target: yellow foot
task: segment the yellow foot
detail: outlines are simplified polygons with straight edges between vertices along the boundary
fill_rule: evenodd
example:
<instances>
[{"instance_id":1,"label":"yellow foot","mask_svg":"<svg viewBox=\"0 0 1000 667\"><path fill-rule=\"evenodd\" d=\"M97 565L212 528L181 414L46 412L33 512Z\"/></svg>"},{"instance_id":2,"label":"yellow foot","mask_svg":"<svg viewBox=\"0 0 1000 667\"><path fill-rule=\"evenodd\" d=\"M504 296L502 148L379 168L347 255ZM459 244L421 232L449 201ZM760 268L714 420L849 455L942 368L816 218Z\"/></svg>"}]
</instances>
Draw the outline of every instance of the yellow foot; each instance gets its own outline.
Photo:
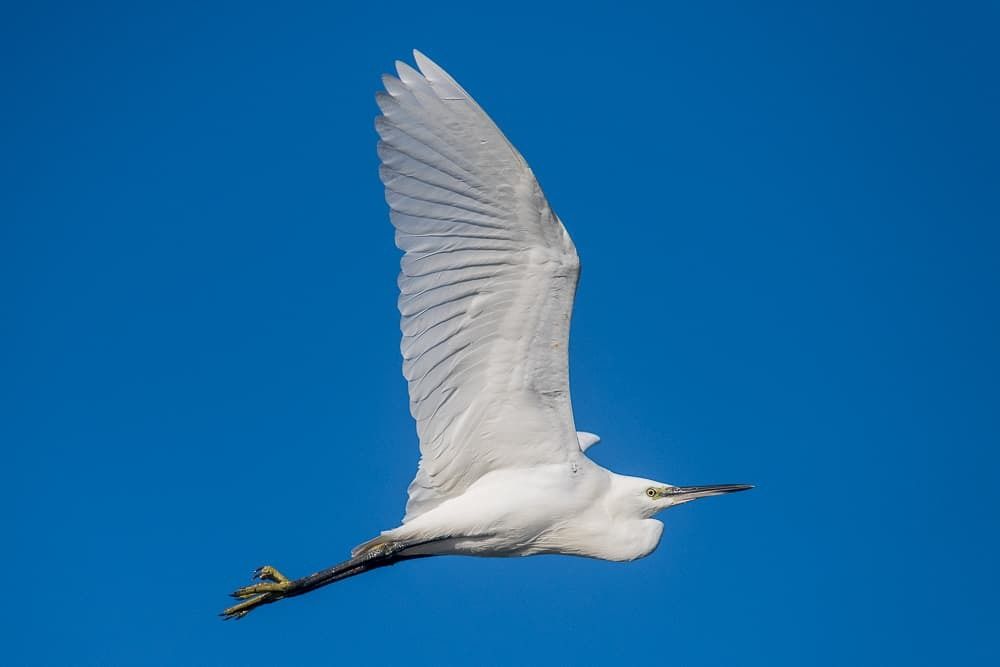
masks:
<instances>
[{"instance_id":1,"label":"yellow foot","mask_svg":"<svg viewBox=\"0 0 1000 667\"><path fill-rule=\"evenodd\" d=\"M256 569L253 573L252 578L264 581L270 581L278 583L290 583L290 580L275 568L269 565L265 565Z\"/></svg>"},{"instance_id":2,"label":"yellow foot","mask_svg":"<svg viewBox=\"0 0 1000 667\"><path fill-rule=\"evenodd\" d=\"M243 600L243 601L224 610L220 615L226 620L237 619L241 618L259 606L277 601L285 597L284 593L291 588L292 582L276 569L271 566L263 566L254 571L252 578L263 582L242 587L233 592L230 596Z\"/></svg>"}]
</instances>

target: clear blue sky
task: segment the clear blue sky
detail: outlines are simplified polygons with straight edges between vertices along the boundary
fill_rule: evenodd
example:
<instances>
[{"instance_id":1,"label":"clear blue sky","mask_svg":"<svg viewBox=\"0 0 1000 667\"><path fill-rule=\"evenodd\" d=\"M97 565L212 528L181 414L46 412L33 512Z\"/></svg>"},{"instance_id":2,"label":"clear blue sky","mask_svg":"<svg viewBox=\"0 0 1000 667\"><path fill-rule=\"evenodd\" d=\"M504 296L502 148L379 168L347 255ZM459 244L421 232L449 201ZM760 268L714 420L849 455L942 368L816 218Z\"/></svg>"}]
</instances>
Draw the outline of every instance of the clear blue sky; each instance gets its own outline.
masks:
<instances>
[{"instance_id":1,"label":"clear blue sky","mask_svg":"<svg viewBox=\"0 0 1000 667\"><path fill-rule=\"evenodd\" d=\"M629 3L377 3L100 3L23 3L0 16L3 103L0 107L0 439L2 447L4 665L546 664L800 665L969 664L998 660L998 591L998 234L998 9L990 3L673 3L654 10ZM592 455L612 469L678 483L754 482L758 490L668 511L660 550L629 565L556 557L510 560L444 558L403 564L264 609L236 624L214 617L255 566L268 562L298 576L340 560L351 546L398 522L418 453L399 364L395 282L398 259L377 174L373 121L379 76L415 46L443 64L473 93L525 155L578 246L584 265L572 336L572 387L578 427L604 436Z\"/></svg>"}]
</instances>

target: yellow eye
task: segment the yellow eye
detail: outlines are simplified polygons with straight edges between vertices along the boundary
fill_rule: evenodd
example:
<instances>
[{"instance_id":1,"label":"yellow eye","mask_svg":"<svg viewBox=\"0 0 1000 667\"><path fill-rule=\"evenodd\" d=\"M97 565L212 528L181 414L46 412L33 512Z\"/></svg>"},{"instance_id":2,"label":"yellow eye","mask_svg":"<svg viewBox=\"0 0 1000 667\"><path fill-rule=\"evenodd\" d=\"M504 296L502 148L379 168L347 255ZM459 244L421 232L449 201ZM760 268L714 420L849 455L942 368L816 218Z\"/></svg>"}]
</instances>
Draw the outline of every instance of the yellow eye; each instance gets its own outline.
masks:
<instances>
[{"instance_id":1,"label":"yellow eye","mask_svg":"<svg viewBox=\"0 0 1000 667\"><path fill-rule=\"evenodd\" d=\"M650 498L655 498L657 495L657 490L651 487L646 490L646 495Z\"/></svg>"}]
</instances>

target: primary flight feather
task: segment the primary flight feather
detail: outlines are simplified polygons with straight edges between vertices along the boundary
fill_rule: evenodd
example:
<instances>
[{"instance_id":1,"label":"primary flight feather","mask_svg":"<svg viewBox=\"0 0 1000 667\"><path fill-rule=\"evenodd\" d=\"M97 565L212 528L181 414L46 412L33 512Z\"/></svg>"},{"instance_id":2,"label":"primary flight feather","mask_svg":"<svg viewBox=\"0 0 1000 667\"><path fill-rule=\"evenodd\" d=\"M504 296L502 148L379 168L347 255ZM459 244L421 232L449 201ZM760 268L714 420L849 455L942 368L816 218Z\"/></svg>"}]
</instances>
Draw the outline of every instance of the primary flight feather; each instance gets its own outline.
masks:
<instances>
[{"instance_id":1,"label":"primary flight feather","mask_svg":"<svg viewBox=\"0 0 1000 667\"><path fill-rule=\"evenodd\" d=\"M572 239L549 205L528 164L471 96L439 66L418 51L413 52L420 71L397 61L397 76L383 76L385 91L377 93L380 172L398 247L404 252L398 281L403 373L408 383L411 413L416 422L421 456L402 524L354 548L350 560L294 581L267 565L254 572L259 581L232 593L242 601L222 612L225 618L240 618L259 605L302 594L341 579L416 557L450 554L504 556L558 553L624 561L648 555L658 544L663 524L650 517L665 508L702 497L747 489L748 485L677 486L613 473L592 462L584 452L600 438L575 429L568 382L568 335L580 264Z\"/></svg>"}]
</instances>

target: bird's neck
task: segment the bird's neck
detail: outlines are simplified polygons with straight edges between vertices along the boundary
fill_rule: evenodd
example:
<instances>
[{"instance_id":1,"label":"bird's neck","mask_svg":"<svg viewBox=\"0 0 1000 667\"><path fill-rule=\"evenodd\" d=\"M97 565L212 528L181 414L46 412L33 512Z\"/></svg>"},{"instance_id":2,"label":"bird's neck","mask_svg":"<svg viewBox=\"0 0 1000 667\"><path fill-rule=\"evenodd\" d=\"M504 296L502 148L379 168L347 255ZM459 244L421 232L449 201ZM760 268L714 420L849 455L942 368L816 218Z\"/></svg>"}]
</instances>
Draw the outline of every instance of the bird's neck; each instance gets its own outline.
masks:
<instances>
[{"instance_id":1,"label":"bird's neck","mask_svg":"<svg viewBox=\"0 0 1000 667\"><path fill-rule=\"evenodd\" d=\"M607 553L600 555L604 559L618 561L630 561L645 557L655 550L659 543L663 529L663 523L654 519L633 519L616 523L612 532L614 538L607 543Z\"/></svg>"}]
</instances>

